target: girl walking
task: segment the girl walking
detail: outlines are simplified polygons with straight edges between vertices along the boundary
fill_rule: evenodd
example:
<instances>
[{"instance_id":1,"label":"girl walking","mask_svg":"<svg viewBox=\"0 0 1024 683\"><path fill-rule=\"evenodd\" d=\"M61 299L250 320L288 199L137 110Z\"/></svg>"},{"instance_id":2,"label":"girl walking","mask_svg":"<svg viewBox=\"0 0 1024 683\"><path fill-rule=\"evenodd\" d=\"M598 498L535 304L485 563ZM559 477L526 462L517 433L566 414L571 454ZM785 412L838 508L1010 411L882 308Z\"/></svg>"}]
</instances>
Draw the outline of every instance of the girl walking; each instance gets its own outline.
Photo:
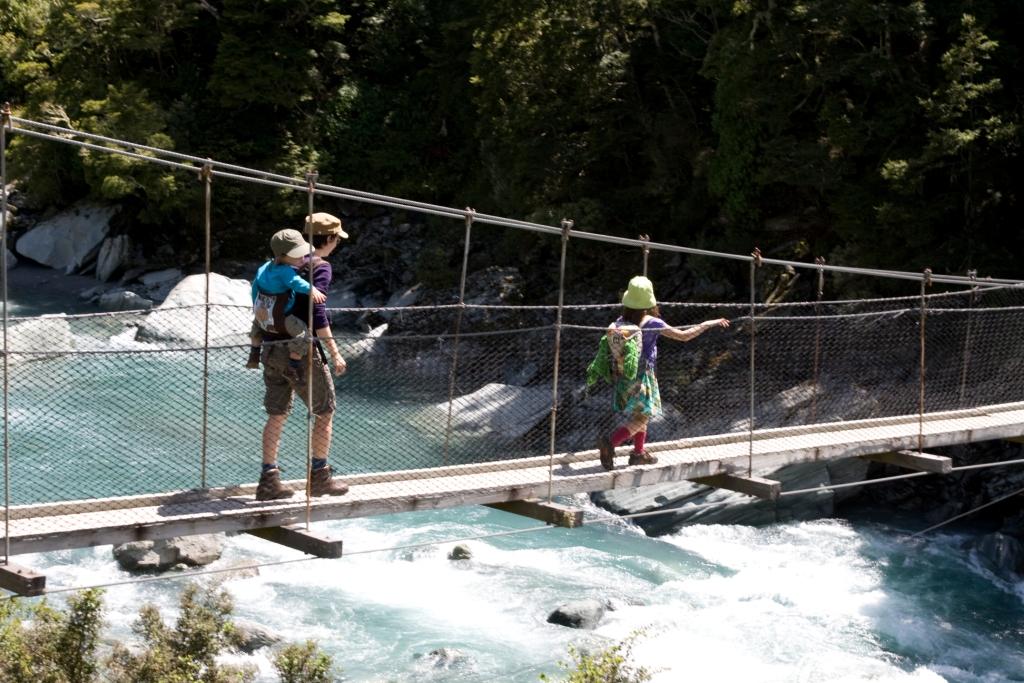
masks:
<instances>
[{"instance_id":1,"label":"girl walking","mask_svg":"<svg viewBox=\"0 0 1024 683\"><path fill-rule=\"evenodd\" d=\"M729 320L722 318L705 321L697 325L682 329L669 326L660 316L651 280L643 276L636 276L630 280L622 301L623 307L622 315L609 326L606 336L611 378L614 385L613 408L627 420L609 435L603 435L597 440L601 463L605 470L613 470L616 447L632 439L633 450L629 458L629 465L645 465L657 463L657 458L645 450L648 421L661 413L661 402L655 370L658 337L662 335L677 341L688 341L715 327L729 327ZM636 346L633 353L639 355L633 362L629 357L631 343ZM635 362L635 376L631 371Z\"/></svg>"}]
</instances>

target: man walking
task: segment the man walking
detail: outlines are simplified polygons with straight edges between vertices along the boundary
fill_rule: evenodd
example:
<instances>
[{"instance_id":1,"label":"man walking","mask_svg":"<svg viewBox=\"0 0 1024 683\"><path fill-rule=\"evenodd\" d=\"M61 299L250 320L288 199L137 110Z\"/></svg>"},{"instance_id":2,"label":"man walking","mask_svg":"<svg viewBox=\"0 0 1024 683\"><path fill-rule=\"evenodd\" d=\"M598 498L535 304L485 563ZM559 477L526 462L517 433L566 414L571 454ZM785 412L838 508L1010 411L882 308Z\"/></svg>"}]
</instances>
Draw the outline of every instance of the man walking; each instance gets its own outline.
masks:
<instances>
[{"instance_id":1,"label":"man walking","mask_svg":"<svg viewBox=\"0 0 1024 683\"><path fill-rule=\"evenodd\" d=\"M262 445L263 465L256 495L258 502L289 498L295 493L282 484L277 459L280 439L296 393L315 417L312 435L312 469L309 486L311 496L342 495L348 492L348 485L332 476L332 469L327 463L332 438L332 422L336 404L334 385L321 347L306 356L299 372L302 379L310 375L308 364L312 363L310 386L297 383L288 373L289 359L287 337L279 339L268 333L264 339L262 358L265 390L264 405L268 416L263 432ZM311 224L313 255L298 271L317 290L327 293L333 276L332 268L327 258L347 235L339 218L327 213L315 213L307 219L307 230ZM312 319L306 321L320 344L327 348L335 376L343 374L347 364L338 349L332 334L325 302L313 305ZM296 295L292 313L305 320L309 310L307 295Z\"/></svg>"}]
</instances>

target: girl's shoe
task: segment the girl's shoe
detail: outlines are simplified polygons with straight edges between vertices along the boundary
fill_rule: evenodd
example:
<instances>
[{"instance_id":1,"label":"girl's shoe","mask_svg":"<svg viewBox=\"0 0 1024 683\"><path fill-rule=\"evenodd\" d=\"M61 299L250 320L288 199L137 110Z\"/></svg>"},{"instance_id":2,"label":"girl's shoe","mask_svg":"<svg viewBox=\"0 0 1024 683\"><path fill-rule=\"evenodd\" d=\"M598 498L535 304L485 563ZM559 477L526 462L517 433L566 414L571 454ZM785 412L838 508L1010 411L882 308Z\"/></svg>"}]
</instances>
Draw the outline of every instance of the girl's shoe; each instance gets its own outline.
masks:
<instances>
[{"instance_id":1,"label":"girl's shoe","mask_svg":"<svg viewBox=\"0 0 1024 683\"><path fill-rule=\"evenodd\" d=\"M628 463L630 466L639 465L649 465L658 463L658 458L652 455L646 451L632 452L630 455Z\"/></svg>"},{"instance_id":2,"label":"girl's shoe","mask_svg":"<svg viewBox=\"0 0 1024 683\"><path fill-rule=\"evenodd\" d=\"M609 440L605 435L598 438L598 448L600 456L600 463L605 470L612 470L614 467L614 448Z\"/></svg>"}]
</instances>

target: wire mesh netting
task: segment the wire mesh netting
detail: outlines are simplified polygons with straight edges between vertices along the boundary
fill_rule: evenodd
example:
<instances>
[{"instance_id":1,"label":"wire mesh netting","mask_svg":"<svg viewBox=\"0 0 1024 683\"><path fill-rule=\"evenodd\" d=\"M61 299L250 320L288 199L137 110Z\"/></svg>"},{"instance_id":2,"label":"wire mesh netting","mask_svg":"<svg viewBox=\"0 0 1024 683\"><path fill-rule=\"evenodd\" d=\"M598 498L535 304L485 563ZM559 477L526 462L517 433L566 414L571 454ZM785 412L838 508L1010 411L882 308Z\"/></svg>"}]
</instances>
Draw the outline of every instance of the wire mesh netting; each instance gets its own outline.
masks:
<instances>
[{"instance_id":1,"label":"wire mesh netting","mask_svg":"<svg viewBox=\"0 0 1024 683\"><path fill-rule=\"evenodd\" d=\"M211 343L204 349L204 306L131 313L11 319L8 329L8 389L11 504L50 503L249 484L258 479L264 414L261 372L246 370L248 308L210 306ZM749 305L663 303L661 316L679 328L721 316L732 320L730 329L716 328L685 344L661 338L656 365L664 412L649 425L649 443L750 430L751 352L755 353L753 426L757 429L914 414L920 410L922 322L925 354L924 409L929 412L962 409L1024 400L1024 364L1015 341L1024 338L1024 288L1008 287L929 296L923 311L920 298L757 306L752 335ZM558 336L558 399L553 451L561 453L593 449L596 437L622 419L611 411L611 388L601 383L587 387L586 371L605 327L620 313L617 306L569 307L557 336L555 307L465 307L390 312L392 331L337 337L349 371L334 381L337 401L331 462L339 474L386 478L394 473L543 456L550 454L553 384ZM306 465L306 410L296 403L283 436L279 459L286 472L303 479ZM436 485L423 478L404 481L410 496Z\"/></svg>"}]
</instances>

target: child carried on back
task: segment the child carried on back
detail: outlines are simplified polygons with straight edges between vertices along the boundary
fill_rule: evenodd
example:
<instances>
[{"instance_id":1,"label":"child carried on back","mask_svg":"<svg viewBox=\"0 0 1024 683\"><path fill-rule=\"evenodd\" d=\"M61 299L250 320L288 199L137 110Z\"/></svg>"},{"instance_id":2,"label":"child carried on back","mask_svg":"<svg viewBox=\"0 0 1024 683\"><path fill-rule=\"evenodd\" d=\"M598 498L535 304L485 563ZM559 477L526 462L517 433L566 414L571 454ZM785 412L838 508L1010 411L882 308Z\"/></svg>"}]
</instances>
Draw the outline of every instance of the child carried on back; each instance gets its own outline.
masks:
<instances>
[{"instance_id":1,"label":"child carried on back","mask_svg":"<svg viewBox=\"0 0 1024 683\"><path fill-rule=\"evenodd\" d=\"M302 359L308 350L308 329L306 323L294 315L289 315L293 307L296 293L308 294L314 303L323 303L327 297L298 274L297 269L303 265L303 258L310 253L310 246L299 232L293 229L285 229L274 233L270 242L274 258L263 264L258 270L252 284L253 311L254 319L251 330L251 348L246 367L254 369L259 367L262 342L266 333L291 337L288 343L289 361L285 374L286 378L297 385L305 381L301 373Z\"/></svg>"}]
</instances>

